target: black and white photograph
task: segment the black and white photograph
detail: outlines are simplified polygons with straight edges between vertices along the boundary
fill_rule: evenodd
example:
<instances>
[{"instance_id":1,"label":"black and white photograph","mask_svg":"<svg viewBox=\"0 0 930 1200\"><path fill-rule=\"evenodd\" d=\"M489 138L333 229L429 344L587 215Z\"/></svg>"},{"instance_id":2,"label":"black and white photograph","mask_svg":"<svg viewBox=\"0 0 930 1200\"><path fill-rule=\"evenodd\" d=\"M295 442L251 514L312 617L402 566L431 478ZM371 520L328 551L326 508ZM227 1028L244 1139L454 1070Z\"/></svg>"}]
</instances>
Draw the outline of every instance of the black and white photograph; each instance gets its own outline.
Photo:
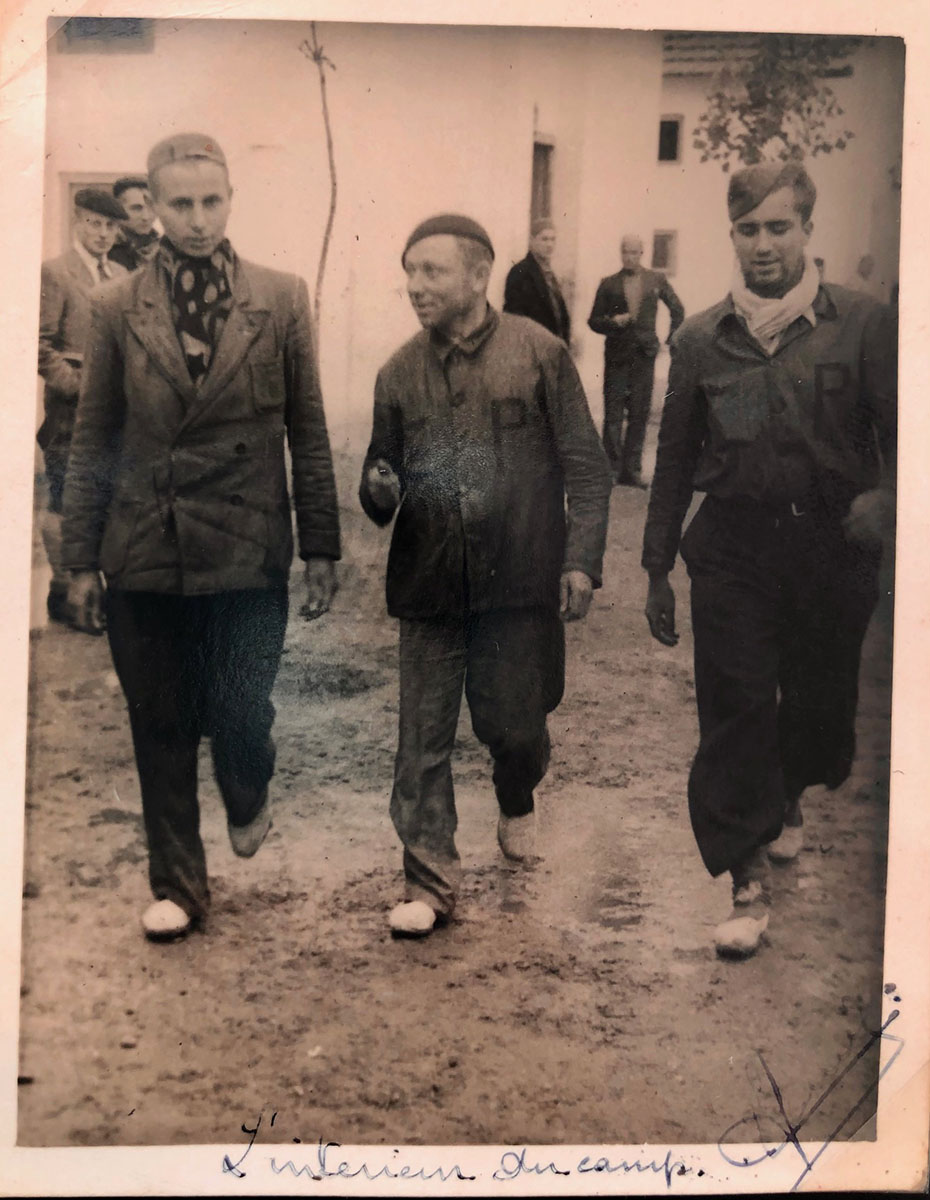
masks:
<instances>
[{"instance_id":1,"label":"black and white photograph","mask_svg":"<svg viewBox=\"0 0 930 1200\"><path fill-rule=\"evenodd\" d=\"M4 951L11 978L3 1027L4 1194L489 1194L614 1194L927 1187L928 1118L925 853L926 573L923 244L907 203L927 157L909 134L927 40L904 0L879 20L832 5L744 15L682 2L642 13L415 13L230 5L218 15L136 5L32 14L42 45L7 62L5 213L28 190L21 239L7 220L4 250L19 250L3 340L15 429L7 445L7 747ZM12 116L19 93L33 95L32 149Z\"/></svg>"}]
</instances>

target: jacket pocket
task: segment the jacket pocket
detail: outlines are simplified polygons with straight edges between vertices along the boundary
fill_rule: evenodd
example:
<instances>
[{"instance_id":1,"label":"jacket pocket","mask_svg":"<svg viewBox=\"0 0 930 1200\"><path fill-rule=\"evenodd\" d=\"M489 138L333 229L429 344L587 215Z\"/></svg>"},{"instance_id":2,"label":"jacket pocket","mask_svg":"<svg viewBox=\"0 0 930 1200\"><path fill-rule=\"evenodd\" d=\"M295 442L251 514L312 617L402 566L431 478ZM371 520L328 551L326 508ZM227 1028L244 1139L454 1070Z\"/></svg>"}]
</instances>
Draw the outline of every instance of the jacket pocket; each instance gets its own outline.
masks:
<instances>
[{"instance_id":1,"label":"jacket pocket","mask_svg":"<svg viewBox=\"0 0 930 1200\"><path fill-rule=\"evenodd\" d=\"M764 370L750 370L736 378L721 380L706 380L702 386L707 398L709 420L725 443L749 443L758 439L769 423L770 415L767 380Z\"/></svg>"},{"instance_id":2,"label":"jacket pocket","mask_svg":"<svg viewBox=\"0 0 930 1200\"><path fill-rule=\"evenodd\" d=\"M119 575L125 565L132 536L138 522L142 507L139 501L118 501L113 505L102 539L99 556L100 570L107 576Z\"/></svg>"},{"instance_id":3,"label":"jacket pocket","mask_svg":"<svg viewBox=\"0 0 930 1200\"><path fill-rule=\"evenodd\" d=\"M285 403L285 393L282 361L276 358L271 360L252 362L250 366L251 387L254 406L257 412L267 412L283 408Z\"/></svg>"}]
</instances>

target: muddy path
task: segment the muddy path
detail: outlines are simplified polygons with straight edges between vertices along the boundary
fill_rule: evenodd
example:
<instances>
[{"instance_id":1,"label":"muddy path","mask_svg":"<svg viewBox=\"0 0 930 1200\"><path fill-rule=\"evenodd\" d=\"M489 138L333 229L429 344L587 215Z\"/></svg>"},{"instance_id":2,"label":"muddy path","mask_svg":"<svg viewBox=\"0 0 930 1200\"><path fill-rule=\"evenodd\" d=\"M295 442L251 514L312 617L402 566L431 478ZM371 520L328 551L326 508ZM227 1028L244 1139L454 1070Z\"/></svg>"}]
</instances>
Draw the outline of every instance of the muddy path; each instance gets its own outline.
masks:
<instances>
[{"instance_id":1,"label":"muddy path","mask_svg":"<svg viewBox=\"0 0 930 1200\"><path fill-rule=\"evenodd\" d=\"M273 832L255 860L233 858L205 747L201 761L202 824L215 901L205 930L176 945L146 944L138 920L148 900L140 804L124 707L104 642L52 627L32 634L19 1134L23 1146L237 1143L241 1124L274 1109L280 1141L328 1139L357 1144L714 1142L745 1113L778 1114L758 1059L761 1051L792 1112L805 1112L867 1039L880 1011L887 796L889 675L887 616L879 612L866 647L855 774L838 793L814 792L807 807L808 844L797 862L776 872L774 913L766 946L744 964L720 962L711 950L711 931L728 909L728 886L704 873L688 825L684 783L696 736L685 581L680 579L682 643L672 652L649 640L643 619L644 577L637 565L646 495L615 489L605 584L585 625L569 628L568 690L552 721L554 758L539 795L541 865L514 870L498 854L489 766L463 712L455 761L464 888L456 920L424 942L392 942L386 913L401 896L400 855L387 812L397 722L396 629L384 614L382 586L387 539L355 510L356 454L337 454L346 554L331 616L309 627L293 616L276 693L278 759ZM876 1078L877 1049L871 1050L811 1119L805 1136L824 1137ZM875 1111L873 1099L843 1133L847 1137Z\"/></svg>"}]
</instances>

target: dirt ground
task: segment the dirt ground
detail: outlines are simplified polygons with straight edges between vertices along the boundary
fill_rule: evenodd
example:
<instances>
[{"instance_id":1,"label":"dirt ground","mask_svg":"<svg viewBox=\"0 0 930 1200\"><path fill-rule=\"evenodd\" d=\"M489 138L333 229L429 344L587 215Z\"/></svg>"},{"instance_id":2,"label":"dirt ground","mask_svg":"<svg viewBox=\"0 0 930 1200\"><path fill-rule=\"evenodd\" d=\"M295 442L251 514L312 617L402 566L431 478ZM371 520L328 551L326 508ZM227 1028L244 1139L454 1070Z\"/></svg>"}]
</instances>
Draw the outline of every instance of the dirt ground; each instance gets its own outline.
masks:
<instances>
[{"instance_id":1,"label":"dirt ground","mask_svg":"<svg viewBox=\"0 0 930 1200\"><path fill-rule=\"evenodd\" d=\"M807 805L807 846L796 864L776 870L773 916L765 948L749 963L719 962L711 947L712 926L728 912L728 884L705 874L689 828L684 785L696 737L686 579L679 573L681 645L672 651L649 639L642 614L644 579L638 562L646 495L626 489L614 491L605 582L586 623L569 628L567 696L552 719L554 758L538 797L542 864L531 870L506 866L495 844L496 813L487 756L472 736L464 709L454 763L465 883L456 920L423 942L391 941L385 916L402 894L400 853L387 811L396 734L396 627L384 614L383 581L388 535L366 522L353 498L360 455L337 453L346 554L333 613L311 626L293 616L276 693L278 761L273 832L254 860L234 859L204 746L201 817L215 901L207 927L180 944L152 945L143 939L138 918L149 900L140 803L124 706L104 642L55 627L32 633L19 1140L29 1146L242 1143L241 1124L276 1110L276 1140L357 1144L715 1143L735 1122L755 1111L759 1122L735 1130L736 1140L772 1139L777 1110L760 1053L797 1121L868 1042L879 1021L888 774L889 638L884 610L872 624L864 662L858 757L853 776L838 793L813 792ZM878 1049L872 1048L807 1121L802 1138L824 1138L867 1095L840 1137L851 1136L873 1112Z\"/></svg>"}]
</instances>

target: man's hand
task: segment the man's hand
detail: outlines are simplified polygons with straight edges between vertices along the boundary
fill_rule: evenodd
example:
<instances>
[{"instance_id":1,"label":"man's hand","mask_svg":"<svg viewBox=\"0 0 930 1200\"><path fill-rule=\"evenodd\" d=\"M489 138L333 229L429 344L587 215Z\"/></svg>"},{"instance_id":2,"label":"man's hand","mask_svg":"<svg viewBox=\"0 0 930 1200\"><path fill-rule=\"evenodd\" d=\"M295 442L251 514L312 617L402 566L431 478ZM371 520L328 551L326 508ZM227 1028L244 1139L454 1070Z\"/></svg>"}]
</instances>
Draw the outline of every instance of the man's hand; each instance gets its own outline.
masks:
<instances>
[{"instance_id":1,"label":"man's hand","mask_svg":"<svg viewBox=\"0 0 930 1200\"><path fill-rule=\"evenodd\" d=\"M652 636L664 645L673 646L678 643L679 636L675 629L675 595L666 575L650 576L648 593L645 611Z\"/></svg>"},{"instance_id":2,"label":"man's hand","mask_svg":"<svg viewBox=\"0 0 930 1200\"><path fill-rule=\"evenodd\" d=\"M571 570L562 574L560 582L560 615L565 622L584 619L590 606L593 592L593 582L587 574L578 570Z\"/></svg>"},{"instance_id":3,"label":"man's hand","mask_svg":"<svg viewBox=\"0 0 930 1200\"><path fill-rule=\"evenodd\" d=\"M400 484L397 475L386 460L379 458L366 471L366 483L370 498L377 507L390 512L397 507L400 501Z\"/></svg>"},{"instance_id":4,"label":"man's hand","mask_svg":"<svg viewBox=\"0 0 930 1200\"><path fill-rule=\"evenodd\" d=\"M68 588L68 604L71 611L71 624L76 630L95 636L103 635L106 627L103 604L104 589L98 572L90 569L72 572Z\"/></svg>"},{"instance_id":5,"label":"man's hand","mask_svg":"<svg viewBox=\"0 0 930 1200\"><path fill-rule=\"evenodd\" d=\"M305 565L305 581L307 598L299 613L308 622L323 615L329 610L331 602L337 588L335 565L332 559L324 557L307 558Z\"/></svg>"},{"instance_id":6,"label":"man's hand","mask_svg":"<svg viewBox=\"0 0 930 1200\"><path fill-rule=\"evenodd\" d=\"M619 327L624 327L630 324L633 319L631 313L625 313L621 314L613 314L611 320Z\"/></svg>"},{"instance_id":7,"label":"man's hand","mask_svg":"<svg viewBox=\"0 0 930 1200\"><path fill-rule=\"evenodd\" d=\"M895 519L895 507L894 494L882 489L874 489L856 496L843 523L844 532L850 541L861 544L877 546L892 536Z\"/></svg>"}]
</instances>

